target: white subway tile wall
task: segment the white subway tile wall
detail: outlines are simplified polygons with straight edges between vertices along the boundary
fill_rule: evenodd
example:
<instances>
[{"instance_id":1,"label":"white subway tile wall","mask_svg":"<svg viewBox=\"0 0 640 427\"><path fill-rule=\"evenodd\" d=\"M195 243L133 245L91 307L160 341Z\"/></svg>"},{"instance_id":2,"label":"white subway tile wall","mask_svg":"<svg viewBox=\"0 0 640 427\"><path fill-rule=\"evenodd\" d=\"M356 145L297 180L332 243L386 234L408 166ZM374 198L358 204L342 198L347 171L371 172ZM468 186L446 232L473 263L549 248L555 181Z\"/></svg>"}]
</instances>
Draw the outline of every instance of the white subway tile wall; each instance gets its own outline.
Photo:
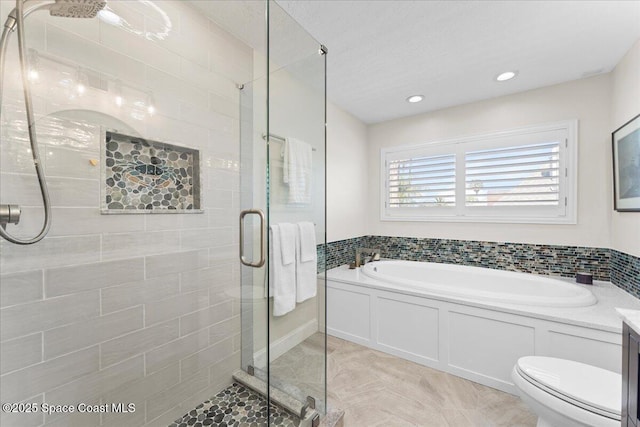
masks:
<instances>
[{"instance_id":1,"label":"white subway tile wall","mask_svg":"<svg viewBox=\"0 0 640 427\"><path fill-rule=\"evenodd\" d=\"M27 366L33 365L42 361L42 332L33 334L10 340L4 341L0 349L0 374L20 369Z\"/></svg>"},{"instance_id":2,"label":"white subway tile wall","mask_svg":"<svg viewBox=\"0 0 640 427\"><path fill-rule=\"evenodd\" d=\"M3 275L0 284L0 307L9 306L28 302L41 300L43 297L43 276L42 271L33 271L21 273Z\"/></svg>"},{"instance_id":3,"label":"white subway tile wall","mask_svg":"<svg viewBox=\"0 0 640 427\"><path fill-rule=\"evenodd\" d=\"M162 41L153 38L165 29L165 20L157 10L137 1L109 2L109 7L126 21L133 32L98 20L54 18L41 11L27 18L27 45L38 52L38 80L32 83L40 148L51 195L53 218L50 235L38 244L23 247L0 241L0 390L2 402L27 402L57 404L135 403L135 412L126 414L1 414L0 425L22 427L165 426L231 383L231 373L240 367L239 268L237 264L237 226L239 191L239 95L236 84L252 80L253 50L180 0L156 2L173 24L169 34ZM203 214L101 215L101 134L106 128L200 150ZM0 189L3 203L21 204L23 211L21 225L9 229L21 237L36 235L42 222L42 208L28 147L14 39L9 51L0 134ZM91 77L84 95L73 91L78 66ZM156 112L148 114L136 107L136 94L151 95ZM121 82L124 101L119 107L113 99L116 79ZM14 7L14 0L0 0L0 20Z\"/></svg>"}]
</instances>

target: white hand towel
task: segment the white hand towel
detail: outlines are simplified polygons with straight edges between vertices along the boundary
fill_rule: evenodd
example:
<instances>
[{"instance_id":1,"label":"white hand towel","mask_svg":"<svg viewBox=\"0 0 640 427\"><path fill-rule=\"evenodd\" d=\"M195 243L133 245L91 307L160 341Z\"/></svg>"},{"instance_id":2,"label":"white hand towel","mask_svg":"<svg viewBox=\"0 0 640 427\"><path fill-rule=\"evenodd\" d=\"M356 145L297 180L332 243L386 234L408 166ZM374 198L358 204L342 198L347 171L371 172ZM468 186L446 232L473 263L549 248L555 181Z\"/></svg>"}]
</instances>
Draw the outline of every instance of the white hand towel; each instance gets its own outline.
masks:
<instances>
[{"instance_id":1,"label":"white hand towel","mask_svg":"<svg viewBox=\"0 0 640 427\"><path fill-rule=\"evenodd\" d=\"M315 227L313 223L309 222L301 222L297 224L299 240L298 247L298 253L296 265L296 301L299 303L316 296L317 290L317 255L316 248Z\"/></svg>"},{"instance_id":2,"label":"white hand towel","mask_svg":"<svg viewBox=\"0 0 640 427\"><path fill-rule=\"evenodd\" d=\"M283 180L289 187L288 203L297 204L311 204L311 198L312 160L312 148L310 144L293 138L286 138L284 145L284 153Z\"/></svg>"},{"instance_id":3,"label":"white hand towel","mask_svg":"<svg viewBox=\"0 0 640 427\"><path fill-rule=\"evenodd\" d=\"M296 266L294 262L284 265L283 260L283 256L282 244L292 242L283 242L281 229L280 225L275 224L270 226L269 255L269 281L270 295L274 296L273 313L274 316L281 316L291 311L295 308L296 300Z\"/></svg>"},{"instance_id":4,"label":"white hand towel","mask_svg":"<svg viewBox=\"0 0 640 427\"><path fill-rule=\"evenodd\" d=\"M274 224L270 228L270 245L269 249L270 265L273 258L274 248L280 256L278 260L279 265L288 266L295 262L297 238L297 228L295 224L289 223ZM270 269L270 277L268 291L265 288L265 297L272 297L275 295L274 288L274 283L280 278L272 276L274 271L280 271L278 267Z\"/></svg>"},{"instance_id":5,"label":"white hand towel","mask_svg":"<svg viewBox=\"0 0 640 427\"><path fill-rule=\"evenodd\" d=\"M297 224L298 230L300 237L300 257L301 262L317 261L317 254L315 230L315 225L311 222L301 222Z\"/></svg>"},{"instance_id":6,"label":"white hand towel","mask_svg":"<svg viewBox=\"0 0 640 427\"><path fill-rule=\"evenodd\" d=\"M291 223L280 223L279 226L281 247L282 265L287 266L295 262L296 256L296 252L297 236L298 230L295 224Z\"/></svg>"}]
</instances>

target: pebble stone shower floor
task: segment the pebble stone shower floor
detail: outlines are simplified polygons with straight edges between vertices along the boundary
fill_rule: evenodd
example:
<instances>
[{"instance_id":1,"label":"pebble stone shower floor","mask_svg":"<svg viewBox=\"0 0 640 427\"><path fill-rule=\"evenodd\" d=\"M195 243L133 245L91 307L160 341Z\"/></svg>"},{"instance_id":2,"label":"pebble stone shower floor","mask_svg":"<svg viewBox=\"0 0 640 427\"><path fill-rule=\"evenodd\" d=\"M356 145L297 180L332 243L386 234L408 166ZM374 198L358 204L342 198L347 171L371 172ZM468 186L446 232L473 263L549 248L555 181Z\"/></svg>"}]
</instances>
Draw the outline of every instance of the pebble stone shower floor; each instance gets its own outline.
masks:
<instances>
[{"instance_id":1,"label":"pebble stone shower floor","mask_svg":"<svg viewBox=\"0 0 640 427\"><path fill-rule=\"evenodd\" d=\"M262 427L267 425L266 419L267 413L267 402L262 396L238 383L234 382L231 386L220 392L210 399L199 405L179 419L173 422L169 427L201 427L205 426L220 427ZM295 427L299 426L299 419L276 405L271 405L269 426Z\"/></svg>"}]
</instances>

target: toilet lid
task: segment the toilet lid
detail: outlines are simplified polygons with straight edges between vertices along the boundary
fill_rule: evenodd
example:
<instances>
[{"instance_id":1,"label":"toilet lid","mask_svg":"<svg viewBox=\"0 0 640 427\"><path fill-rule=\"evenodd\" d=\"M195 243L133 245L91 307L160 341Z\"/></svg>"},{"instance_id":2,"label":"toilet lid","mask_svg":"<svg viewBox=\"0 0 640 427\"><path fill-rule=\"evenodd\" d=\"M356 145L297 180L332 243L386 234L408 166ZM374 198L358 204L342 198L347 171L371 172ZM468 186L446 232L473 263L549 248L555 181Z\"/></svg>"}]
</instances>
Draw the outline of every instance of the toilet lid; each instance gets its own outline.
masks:
<instances>
[{"instance_id":1,"label":"toilet lid","mask_svg":"<svg viewBox=\"0 0 640 427\"><path fill-rule=\"evenodd\" d=\"M527 356L519 359L516 366L519 373L531 383L570 403L599 414L619 420L621 411L621 375L611 371L578 362L562 359L538 356Z\"/></svg>"}]
</instances>

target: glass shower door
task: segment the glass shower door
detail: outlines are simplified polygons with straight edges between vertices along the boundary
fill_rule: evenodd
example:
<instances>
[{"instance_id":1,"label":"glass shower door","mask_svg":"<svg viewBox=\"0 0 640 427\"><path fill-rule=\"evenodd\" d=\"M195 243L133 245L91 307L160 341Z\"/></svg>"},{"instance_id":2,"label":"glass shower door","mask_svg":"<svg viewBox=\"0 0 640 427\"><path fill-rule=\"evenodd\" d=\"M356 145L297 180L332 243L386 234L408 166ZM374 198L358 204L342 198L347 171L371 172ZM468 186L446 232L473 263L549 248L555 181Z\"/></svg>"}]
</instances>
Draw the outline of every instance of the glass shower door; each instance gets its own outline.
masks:
<instances>
[{"instance_id":1,"label":"glass shower door","mask_svg":"<svg viewBox=\"0 0 640 427\"><path fill-rule=\"evenodd\" d=\"M295 271L291 277L279 277L270 270L269 287L274 297L270 300L269 321L269 382L271 386L286 393L302 403L307 414L315 410L323 415L326 405L326 344L324 324L324 280L319 280L317 273L324 271L325 219L326 215L325 182L325 69L326 49L279 7L271 7L269 19L269 45L270 61L268 109L269 114L268 173L268 217L272 237L279 228L283 249L286 242L286 227L295 231L295 268L276 265L283 257L273 257L270 267L277 273L288 268ZM287 282L293 276L295 301L286 298ZM278 301L279 294L285 293L284 305ZM284 281L285 290L279 290Z\"/></svg>"},{"instance_id":2,"label":"glass shower door","mask_svg":"<svg viewBox=\"0 0 640 427\"><path fill-rule=\"evenodd\" d=\"M269 38L266 74L243 86L241 93L241 213L242 299L242 369L268 385L270 402L282 405L308 420L326 411L326 357L324 279L318 279L318 273L324 271L324 245L326 241L325 156L325 69L326 50L275 3L269 1L267 18ZM253 62L262 66L259 56L256 52Z\"/></svg>"}]
</instances>

